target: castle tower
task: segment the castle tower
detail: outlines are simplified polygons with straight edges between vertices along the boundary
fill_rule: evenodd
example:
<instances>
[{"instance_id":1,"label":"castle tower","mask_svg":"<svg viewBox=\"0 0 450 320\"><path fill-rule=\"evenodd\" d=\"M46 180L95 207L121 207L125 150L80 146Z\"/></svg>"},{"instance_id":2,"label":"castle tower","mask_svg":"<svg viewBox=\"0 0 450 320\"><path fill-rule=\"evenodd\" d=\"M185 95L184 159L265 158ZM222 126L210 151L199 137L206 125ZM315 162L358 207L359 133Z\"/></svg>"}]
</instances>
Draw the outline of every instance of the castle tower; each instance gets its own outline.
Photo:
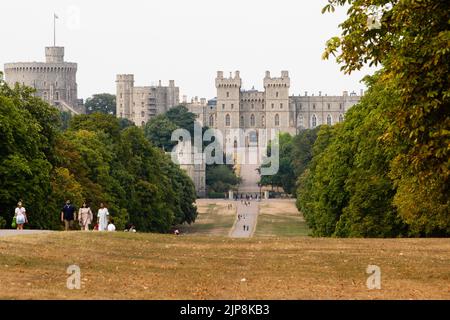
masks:
<instances>
[{"instance_id":1,"label":"castle tower","mask_svg":"<svg viewBox=\"0 0 450 320\"><path fill-rule=\"evenodd\" d=\"M239 128L240 95L240 92L242 83L239 71L235 71L234 78L231 72L229 77L225 78L222 71L218 71L215 83L217 90L216 121L215 128L221 130L225 139L232 129Z\"/></svg>"},{"instance_id":2,"label":"castle tower","mask_svg":"<svg viewBox=\"0 0 450 320\"><path fill-rule=\"evenodd\" d=\"M134 117L133 98L134 75L130 74L118 74L116 77L116 113L118 117L122 118L126 118L133 121Z\"/></svg>"},{"instance_id":3,"label":"castle tower","mask_svg":"<svg viewBox=\"0 0 450 320\"><path fill-rule=\"evenodd\" d=\"M281 77L271 77L269 71L266 71L264 80L265 98L266 128L272 128L279 129L284 132L290 132L290 115L289 96L290 80L288 71L281 71Z\"/></svg>"},{"instance_id":4,"label":"castle tower","mask_svg":"<svg viewBox=\"0 0 450 320\"><path fill-rule=\"evenodd\" d=\"M63 63L64 61L64 47L46 47L45 49L46 63Z\"/></svg>"},{"instance_id":5,"label":"castle tower","mask_svg":"<svg viewBox=\"0 0 450 320\"><path fill-rule=\"evenodd\" d=\"M75 114L84 113L84 107L81 102L77 97L77 84L76 80L77 64L64 61L64 47L46 47L45 52L46 62L24 62L6 63L4 68L7 83L12 86L17 83L31 87L36 90L35 96L39 97L51 104L56 106L61 110L67 111Z\"/></svg>"}]
</instances>

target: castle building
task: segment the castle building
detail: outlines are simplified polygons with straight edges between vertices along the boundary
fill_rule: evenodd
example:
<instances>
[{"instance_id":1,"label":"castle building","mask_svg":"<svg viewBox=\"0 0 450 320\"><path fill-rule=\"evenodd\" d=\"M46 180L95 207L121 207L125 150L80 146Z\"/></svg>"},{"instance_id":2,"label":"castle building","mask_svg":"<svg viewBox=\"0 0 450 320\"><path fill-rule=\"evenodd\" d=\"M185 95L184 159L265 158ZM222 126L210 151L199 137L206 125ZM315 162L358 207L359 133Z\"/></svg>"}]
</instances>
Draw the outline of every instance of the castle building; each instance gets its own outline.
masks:
<instances>
[{"instance_id":1,"label":"castle building","mask_svg":"<svg viewBox=\"0 0 450 320\"><path fill-rule=\"evenodd\" d=\"M176 87L174 80L170 80L168 86L161 86L161 79L158 86L134 86L134 74L120 74L116 76L116 97L117 117L122 118L126 118L138 125L142 126L152 118L167 111L171 108L179 104L179 87Z\"/></svg>"},{"instance_id":2,"label":"castle building","mask_svg":"<svg viewBox=\"0 0 450 320\"><path fill-rule=\"evenodd\" d=\"M340 96L329 96L320 94L316 96L308 96L306 92L304 96L290 95L290 79L288 71L282 71L280 77L271 77L270 72L266 71L263 81L264 91L250 90L243 90L239 71L235 72L234 77L231 72L229 77L224 77L223 72L218 70L215 82L217 97L213 100L208 101L204 117L207 126L220 130L225 138L235 129L242 129L246 132L257 132L253 136L257 141L258 137L257 129L273 129L293 135L303 129L308 129L324 124L332 125L338 122L342 122L346 111L360 100L362 93L359 97L353 93L349 95L346 91ZM247 139L245 146L250 143Z\"/></svg>"},{"instance_id":3,"label":"castle building","mask_svg":"<svg viewBox=\"0 0 450 320\"><path fill-rule=\"evenodd\" d=\"M54 46L45 48L46 62L23 62L7 63L4 65L5 75L5 80L8 85L13 86L17 83L37 89L35 95L39 97L63 111L67 111L73 114L78 114L85 113L82 99L77 99L77 84L76 79L77 63L69 62L64 62L64 47L58 47Z\"/></svg>"}]
</instances>

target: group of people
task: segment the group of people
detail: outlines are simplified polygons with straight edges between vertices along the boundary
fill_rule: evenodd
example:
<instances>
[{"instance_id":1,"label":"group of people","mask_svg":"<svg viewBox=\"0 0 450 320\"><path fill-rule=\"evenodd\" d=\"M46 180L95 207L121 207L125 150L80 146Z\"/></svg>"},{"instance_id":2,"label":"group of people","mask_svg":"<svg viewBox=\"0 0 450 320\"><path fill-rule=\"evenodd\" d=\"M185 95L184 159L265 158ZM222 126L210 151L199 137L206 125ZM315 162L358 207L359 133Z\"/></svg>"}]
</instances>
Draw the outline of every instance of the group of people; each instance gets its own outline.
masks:
<instances>
[{"instance_id":1,"label":"group of people","mask_svg":"<svg viewBox=\"0 0 450 320\"><path fill-rule=\"evenodd\" d=\"M93 223L94 219L93 213L90 207L84 202L78 211L78 217L76 214L76 208L72 205L70 200L67 200L65 205L61 210L61 220L64 224L65 230L67 231L73 228L74 221L78 221L82 230L86 231L90 230L90 225ZM100 207L97 213L96 218L96 225L94 226L94 230L103 231L114 231L116 230L115 226L110 218L109 212L104 203L100 203Z\"/></svg>"},{"instance_id":2,"label":"group of people","mask_svg":"<svg viewBox=\"0 0 450 320\"><path fill-rule=\"evenodd\" d=\"M86 231L90 230L90 226L94 221L94 215L90 207L84 202L76 215L76 208L72 205L70 200L67 200L61 211L60 216L61 222L63 222L65 231L73 229L75 221L78 221L82 230ZM94 226L94 230L103 231L116 231L116 228L104 203L101 203L96 216L96 225ZM28 223L28 219L25 208L23 205L22 201L19 201L15 210L12 226L19 230L23 230L24 224Z\"/></svg>"},{"instance_id":3,"label":"group of people","mask_svg":"<svg viewBox=\"0 0 450 320\"><path fill-rule=\"evenodd\" d=\"M234 200L236 201L240 199L242 201L248 200L246 201L253 200L258 200L260 199L260 195L258 193L252 194L244 194L240 193L242 194L237 194L234 196Z\"/></svg>"}]
</instances>

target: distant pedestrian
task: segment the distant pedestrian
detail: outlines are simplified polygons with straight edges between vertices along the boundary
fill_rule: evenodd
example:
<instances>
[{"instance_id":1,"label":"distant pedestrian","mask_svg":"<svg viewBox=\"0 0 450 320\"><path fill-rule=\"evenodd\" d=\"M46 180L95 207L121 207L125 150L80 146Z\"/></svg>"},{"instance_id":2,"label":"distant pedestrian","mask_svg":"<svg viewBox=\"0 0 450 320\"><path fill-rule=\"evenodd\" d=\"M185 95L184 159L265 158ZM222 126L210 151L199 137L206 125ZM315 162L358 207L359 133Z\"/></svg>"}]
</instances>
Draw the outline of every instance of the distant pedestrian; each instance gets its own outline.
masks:
<instances>
[{"instance_id":1,"label":"distant pedestrian","mask_svg":"<svg viewBox=\"0 0 450 320\"><path fill-rule=\"evenodd\" d=\"M75 214L75 212L76 208L71 204L70 200L67 200L65 205L64 206L61 210L61 221L64 222L65 230L66 231L68 231L73 228L73 224L76 219Z\"/></svg>"},{"instance_id":2,"label":"distant pedestrian","mask_svg":"<svg viewBox=\"0 0 450 320\"><path fill-rule=\"evenodd\" d=\"M87 231L89 230L89 225L92 223L93 219L93 214L90 207L88 206L86 202L84 202L79 210L78 215L78 220L80 224L82 230Z\"/></svg>"},{"instance_id":3,"label":"distant pedestrian","mask_svg":"<svg viewBox=\"0 0 450 320\"><path fill-rule=\"evenodd\" d=\"M181 232L177 229L176 230L175 228L174 233L177 237L180 233Z\"/></svg>"},{"instance_id":4,"label":"distant pedestrian","mask_svg":"<svg viewBox=\"0 0 450 320\"><path fill-rule=\"evenodd\" d=\"M101 231L106 231L107 229L109 217L109 212L107 208L105 207L104 203L100 203L100 208L98 211L97 216L98 230Z\"/></svg>"},{"instance_id":5,"label":"distant pedestrian","mask_svg":"<svg viewBox=\"0 0 450 320\"><path fill-rule=\"evenodd\" d=\"M14 215L16 222L17 230L23 230L23 228L24 224L28 222L26 213L26 209L22 206L22 202L20 201L19 201L15 210L15 215Z\"/></svg>"}]
</instances>

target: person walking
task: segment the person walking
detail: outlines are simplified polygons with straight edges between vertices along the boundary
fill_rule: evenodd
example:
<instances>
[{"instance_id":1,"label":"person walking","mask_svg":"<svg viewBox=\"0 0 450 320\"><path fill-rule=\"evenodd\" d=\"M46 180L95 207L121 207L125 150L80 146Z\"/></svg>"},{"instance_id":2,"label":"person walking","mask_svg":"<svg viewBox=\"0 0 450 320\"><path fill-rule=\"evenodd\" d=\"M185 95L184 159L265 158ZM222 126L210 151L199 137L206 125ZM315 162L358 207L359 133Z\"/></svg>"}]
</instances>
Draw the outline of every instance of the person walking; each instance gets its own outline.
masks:
<instances>
[{"instance_id":1,"label":"person walking","mask_svg":"<svg viewBox=\"0 0 450 320\"><path fill-rule=\"evenodd\" d=\"M85 201L79 210L78 215L78 220L80 223L82 230L87 231L89 230L89 225L92 223L93 219L93 214L90 207L89 206L88 207L86 202Z\"/></svg>"},{"instance_id":2,"label":"person walking","mask_svg":"<svg viewBox=\"0 0 450 320\"><path fill-rule=\"evenodd\" d=\"M73 224L76 219L75 212L76 208L71 204L70 200L67 200L65 205L64 206L61 210L61 221L64 222L65 231L68 231L73 228Z\"/></svg>"},{"instance_id":3,"label":"person walking","mask_svg":"<svg viewBox=\"0 0 450 320\"><path fill-rule=\"evenodd\" d=\"M16 220L17 231L18 230L23 230L23 228L24 224L28 222L26 213L26 209L22 206L22 202L20 201L19 201L15 210L15 214L14 216Z\"/></svg>"},{"instance_id":4,"label":"person walking","mask_svg":"<svg viewBox=\"0 0 450 320\"><path fill-rule=\"evenodd\" d=\"M100 203L100 208L98 211L97 215L98 231L106 231L108 226L109 214L108 210L104 205L104 203Z\"/></svg>"}]
</instances>

